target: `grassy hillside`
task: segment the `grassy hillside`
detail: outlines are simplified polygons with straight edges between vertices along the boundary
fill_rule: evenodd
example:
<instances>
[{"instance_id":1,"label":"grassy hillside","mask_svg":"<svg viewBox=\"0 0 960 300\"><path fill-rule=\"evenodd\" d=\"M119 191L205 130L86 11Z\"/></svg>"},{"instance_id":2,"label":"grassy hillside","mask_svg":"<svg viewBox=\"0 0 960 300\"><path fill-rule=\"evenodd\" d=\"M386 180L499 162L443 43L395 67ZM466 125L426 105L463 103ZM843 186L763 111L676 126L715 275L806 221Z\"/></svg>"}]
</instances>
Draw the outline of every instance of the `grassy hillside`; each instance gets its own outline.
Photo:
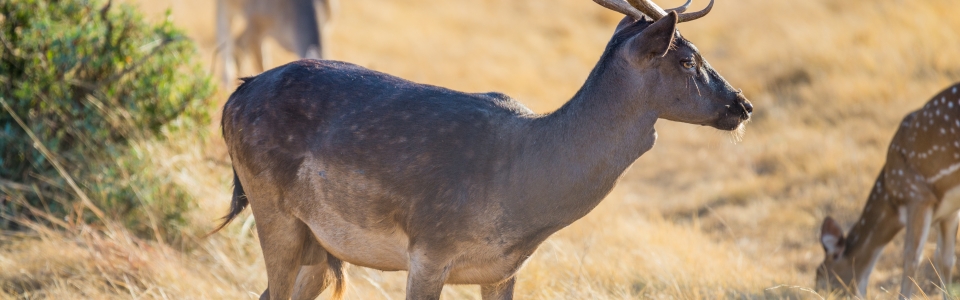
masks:
<instances>
[{"instance_id":1,"label":"grassy hillside","mask_svg":"<svg viewBox=\"0 0 960 300\"><path fill-rule=\"evenodd\" d=\"M708 128L661 121L657 146L638 160L611 195L591 214L547 240L518 276L517 296L521 299L609 299L632 298L684 299L818 297L801 289L813 286L814 269L823 257L817 238L821 218L831 214L848 227L855 221L883 161L884 152L901 118L947 85L960 80L960 2L949 0L907 1L889 0L861 1L718 0L710 16L679 27L723 76L752 100L757 110L742 142L733 143L727 134ZM511 95L538 112L552 111L573 95L588 74L621 16L586 0L346 1L341 1L330 36L330 56L420 82L472 92L499 91ZM29 288L24 295L0 294L0 298L33 297L66 298L256 298L267 284L255 234L243 225L249 211L226 230L209 238L190 237L177 250L159 241L140 241L120 232L113 234L41 232L38 236L0 236L0 281L17 282ZM215 135L208 141L187 136L142 146L159 171L185 187L198 201L188 217L195 232L213 228L217 217L225 213L229 200L229 162L223 142ZM213 1L169 0L133 1L158 18L170 7L174 21L187 29L211 63L215 46ZM350 267L347 299L403 299L405 273ZM870 297L892 298L899 287L900 238L886 248L870 281ZM479 289L474 286L447 286L444 299L479 299ZM274 66L295 58L274 47ZM676 6L683 0L661 0L661 6ZM231 87L222 87L221 104ZM706 4L697 0L694 10Z\"/></svg>"}]
</instances>

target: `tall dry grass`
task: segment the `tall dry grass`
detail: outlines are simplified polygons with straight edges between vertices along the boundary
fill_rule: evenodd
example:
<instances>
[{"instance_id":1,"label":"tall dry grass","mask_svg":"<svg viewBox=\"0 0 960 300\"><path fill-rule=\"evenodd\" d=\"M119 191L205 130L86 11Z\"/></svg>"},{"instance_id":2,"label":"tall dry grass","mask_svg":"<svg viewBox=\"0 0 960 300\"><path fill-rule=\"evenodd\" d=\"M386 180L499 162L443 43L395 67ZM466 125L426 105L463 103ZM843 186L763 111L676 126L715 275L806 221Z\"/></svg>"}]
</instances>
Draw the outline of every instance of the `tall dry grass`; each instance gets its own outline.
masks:
<instances>
[{"instance_id":1,"label":"tall dry grass","mask_svg":"<svg viewBox=\"0 0 960 300\"><path fill-rule=\"evenodd\" d=\"M523 299L615 299L820 298L802 288L810 287L822 252L817 240L819 222L830 214L848 226L856 219L883 160L884 151L901 117L960 76L960 2L949 0L907 1L892 0L858 1L718 0L712 13L704 19L680 25L683 34L695 43L714 67L753 101L757 109L744 141L731 144L729 136L716 130L664 121L658 124L659 144L637 161L615 190L594 212L548 239L520 273L516 294ZM571 96L586 77L620 17L586 0L518 1L513 0L341 1L330 41L330 56L417 81L473 92L496 90L512 95L539 112L551 111ZM155 157L153 172L162 172L191 191L198 203L189 216L193 237L177 250L156 241L135 239L121 233L111 236L79 229L74 232L40 232L36 237L3 236L0 243L0 282L20 283L25 294L1 293L0 298L255 298L265 286L265 274L256 239L247 222L238 222L206 240L194 236L211 227L228 206L229 169L222 141L179 137L171 143L141 145ZM174 20L188 28L208 58L214 55L213 1L137 1L146 11L158 13L170 7ZM347 299L402 299L405 274L350 267ZM887 247L870 282L869 297L893 298L899 287L900 239ZM478 289L473 286L447 286L444 299L478 299ZM275 47L274 64L295 58ZM662 6L680 5L682 0L661 1Z\"/></svg>"}]
</instances>

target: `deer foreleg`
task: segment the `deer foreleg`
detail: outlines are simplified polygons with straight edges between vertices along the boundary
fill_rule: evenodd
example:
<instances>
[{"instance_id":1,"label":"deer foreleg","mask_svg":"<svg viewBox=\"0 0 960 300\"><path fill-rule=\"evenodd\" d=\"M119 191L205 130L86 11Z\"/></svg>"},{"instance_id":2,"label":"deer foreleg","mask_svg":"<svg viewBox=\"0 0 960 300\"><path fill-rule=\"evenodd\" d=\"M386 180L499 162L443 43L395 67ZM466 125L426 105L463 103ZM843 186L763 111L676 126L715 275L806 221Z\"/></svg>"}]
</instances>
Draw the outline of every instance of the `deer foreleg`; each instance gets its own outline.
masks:
<instances>
[{"instance_id":1,"label":"deer foreleg","mask_svg":"<svg viewBox=\"0 0 960 300\"><path fill-rule=\"evenodd\" d=\"M937 252L937 272L940 276L940 282L945 292L952 279L952 269L956 260L955 249L956 239L958 228L958 222L960 222L960 217L957 213L953 213L940 222L940 234L938 239ZM943 294L944 299L947 299L947 293Z\"/></svg>"},{"instance_id":2,"label":"deer foreleg","mask_svg":"<svg viewBox=\"0 0 960 300\"><path fill-rule=\"evenodd\" d=\"M928 202L909 204L906 211L906 232L904 244L903 261L903 271L901 283L900 299L909 299L914 288L919 283L915 281L917 271L922 255L923 245L926 243L932 220L933 206Z\"/></svg>"},{"instance_id":3,"label":"deer foreleg","mask_svg":"<svg viewBox=\"0 0 960 300\"><path fill-rule=\"evenodd\" d=\"M483 300L513 300L513 294L516 277L514 276L509 279L505 281L496 284L486 285L481 285L481 296Z\"/></svg>"},{"instance_id":4,"label":"deer foreleg","mask_svg":"<svg viewBox=\"0 0 960 300\"><path fill-rule=\"evenodd\" d=\"M410 269L408 275L406 290L406 299L411 300L438 300L442 291L443 285L448 277L451 266L449 260L438 257L440 255L428 255L426 251L419 251L415 250L410 256Z\"/></svg>"}]
</instances>

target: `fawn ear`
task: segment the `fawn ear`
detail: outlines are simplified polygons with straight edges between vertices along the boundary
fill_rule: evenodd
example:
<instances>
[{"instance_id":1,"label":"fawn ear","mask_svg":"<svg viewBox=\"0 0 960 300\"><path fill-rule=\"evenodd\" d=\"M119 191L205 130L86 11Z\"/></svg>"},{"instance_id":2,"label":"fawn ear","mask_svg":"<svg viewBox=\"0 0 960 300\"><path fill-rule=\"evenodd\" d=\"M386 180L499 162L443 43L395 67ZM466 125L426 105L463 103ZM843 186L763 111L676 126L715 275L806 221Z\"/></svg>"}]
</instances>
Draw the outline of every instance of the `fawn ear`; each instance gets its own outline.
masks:
<instances>
[{"instance_id":1,"label":"fawn ear","mask_svg":"<svg viewBox=\"0 0 960 300\"><path fill-rule=\"evenodd\" d=\"M672 46L674 41L678 17L675 11L670 13L647 27L635 38L633 43L639 54L645 57L652 56L656 56L660 57L665 56Z\"/></svg>"},{"instance_id":2,"label":"fawn ear","mask_svg":"<svg viewBox=\"0 0 960 300\"><path fill-rule=\"evenodd\" d=\"M835 260L841 257L845 247L845 238L841 227L839 223L831 217L827 216L821 228L821 241L827 256Z\"/></svg>"}]
</instances>

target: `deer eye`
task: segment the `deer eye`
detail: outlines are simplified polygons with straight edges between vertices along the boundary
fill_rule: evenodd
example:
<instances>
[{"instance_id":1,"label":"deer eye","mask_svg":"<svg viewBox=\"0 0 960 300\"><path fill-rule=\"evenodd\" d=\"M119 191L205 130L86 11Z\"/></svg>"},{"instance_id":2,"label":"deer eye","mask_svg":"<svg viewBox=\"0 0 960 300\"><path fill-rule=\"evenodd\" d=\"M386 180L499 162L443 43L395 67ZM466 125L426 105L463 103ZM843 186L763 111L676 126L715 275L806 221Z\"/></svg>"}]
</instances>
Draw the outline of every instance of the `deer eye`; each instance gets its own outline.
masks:
<instances>
[{"instance_id":1,"label":"deer eye","mask_svg":"<svg viewBox=\"0 0 960 300\"><path fill-rule=\"evenodd\" d=\"M691 60L682 60L681 63L682 67L686 69L692 69L696 67L696 62L695 62Z\"/></svg>"}]
</instances>

